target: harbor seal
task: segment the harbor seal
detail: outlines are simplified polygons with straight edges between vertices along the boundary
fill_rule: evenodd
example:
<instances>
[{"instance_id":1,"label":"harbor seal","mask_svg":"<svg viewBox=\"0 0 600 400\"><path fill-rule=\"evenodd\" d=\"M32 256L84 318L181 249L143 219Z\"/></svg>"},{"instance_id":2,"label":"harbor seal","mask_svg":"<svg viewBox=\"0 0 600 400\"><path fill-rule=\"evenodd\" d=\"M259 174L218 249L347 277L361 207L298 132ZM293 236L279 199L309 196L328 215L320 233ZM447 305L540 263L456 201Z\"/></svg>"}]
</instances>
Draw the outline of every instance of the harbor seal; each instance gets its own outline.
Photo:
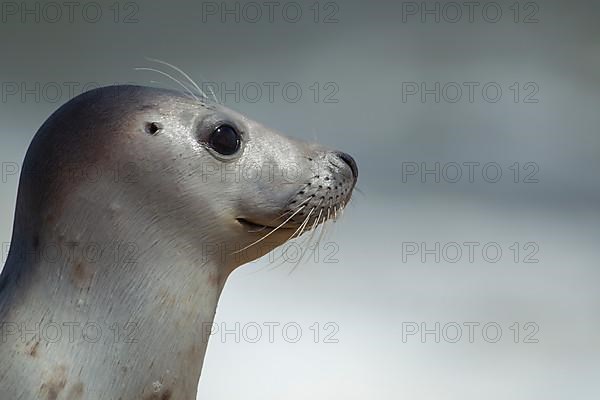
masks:
<instances>
[{"instance_id":1,"label":"harbor seal","mask_svg":"<svg viewBox=\"0 0 600 400\"><path fill-rule=\"evenodd\" d=\"M3 398L30 400L93 399L194 399L208 340L205 328L212 323L220 293L229 274L237 267L265 254L292 238L297 237L336 217L350 199L357 177L357 164L348 154L288 138L223 106L175 91L137 86L113 86L86 92L63 105L40 128L27 151L19 184L13 234L8 258L0 279L0 390Z\"/></svg>"}]
</instances>

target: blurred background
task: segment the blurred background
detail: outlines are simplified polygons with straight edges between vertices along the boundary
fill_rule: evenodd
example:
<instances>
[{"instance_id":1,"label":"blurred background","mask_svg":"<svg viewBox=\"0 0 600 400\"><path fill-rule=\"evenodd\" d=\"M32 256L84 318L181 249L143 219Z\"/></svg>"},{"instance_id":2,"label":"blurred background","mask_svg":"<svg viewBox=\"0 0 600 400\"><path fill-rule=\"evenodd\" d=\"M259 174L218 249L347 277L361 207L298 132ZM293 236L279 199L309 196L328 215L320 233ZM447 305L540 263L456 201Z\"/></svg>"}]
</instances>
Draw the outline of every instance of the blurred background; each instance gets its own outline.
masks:
<instances>
[{"instance_id":1,"label":"blurred background","mask_svg":"<svg viewBox=\"0 0 600 400\"><path fill-rule=\"evenodd\" d=\"M83 2L71 9L63 3L3 2L0 14L0 96L2 183L0 187L0 238L4 262L11 233L20 164L36 130L57 107L86 89L123 82L174 88L168 78L135 67L165 68L145 59L151 56L177 65L205 87L211 87L224 104L290 136L319 142L352 154L359 164L358 191L341 220L329 227L316 252L293 271L294 261L278 266L267 257L237 270L227 283L215 318L220 330L211 339L199 388L200 399L398 399L529 399L600 398L600 367L599 214L600 120L600 3L592 1L506 1L487 2L336 1L216 2L207 1L111 2Z\"/></svg>"}]
</instances>

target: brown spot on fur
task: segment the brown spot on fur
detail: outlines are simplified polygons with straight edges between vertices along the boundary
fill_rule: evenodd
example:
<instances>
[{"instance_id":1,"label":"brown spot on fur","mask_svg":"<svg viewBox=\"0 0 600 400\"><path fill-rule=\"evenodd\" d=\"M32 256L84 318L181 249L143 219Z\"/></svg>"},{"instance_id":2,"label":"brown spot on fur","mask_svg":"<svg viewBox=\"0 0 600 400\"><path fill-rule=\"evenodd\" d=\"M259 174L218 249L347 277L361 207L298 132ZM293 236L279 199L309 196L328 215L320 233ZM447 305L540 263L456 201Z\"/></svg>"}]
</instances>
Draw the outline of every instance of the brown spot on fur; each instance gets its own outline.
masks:
<instances>
[{"instance_id":1,"label":"brown spot on fur","mask_svg":"<svg viewBox=\"0 0 600 400\"><path fill-rule=\"evenodd\" d=\"M208 277L208 282L211 286L216 287L218 287L220 283L220 278L219 274L215 273L210 273Z\"/></svg>"},{"instance_id":2,"label":"brown spot on fur","mask_svg":"<svg viewBox=\"0 0 600 400\"><path fill-rule=\"evenodd\" d=\"M202 348L196 344L193 344L190 349L190 351L186 353L186 357L191 365L195 365L197 363L198 359L202 357Z\"/></svg>"},{"instance_id":3,"label":"brown spot on fur","mask_svg":"<svg viewBox=\"0 0 600 400\"><path fill-rule=\"evenodd\" d=\"M168 290L163 288L164 289L160 289L159 294L160 295L159 299L160 303L168 306L173 307L177 304L177 300L176 296L172 295Z\"/></svg>"},{"instance_id":4,"label":"brown spot on fur","mask_svg":"<svg viewBox=\"0 0 600 400\"><path fill-rule=\"evenodd\" d=\"M168 400L172 399L172 393L171 389L162 390L162 393L150 393L143 397L143 400Z\"/></svg>"},{"instance_id":5,"label":"brown spot on fur","mask_svg":"<svg viewBox=\"0 0 600 400\"><path fill-rule=\"evenodd\" d=\"M67 400L79 400L83 399L84 390L84 386L83 383L79 382L72 386L67 396Z\"/></svg>"},{"instance_id":6,"label":"brown spot on fur","mask_svg":"<svg viewBox=\"0 0 600 400\"><path fill-rule=\"evenodd\" d=\"M41 398L47 400L56 400L65 387L67 382L66 369L64 366L59 366L54 370L52 371L48 379L43 382L40 389Z\"/></svg>"},{"instance_id":7,"label":"brown spot on fur","mask_svg":"<svg viewBox=\"0 0 600 400\"><path fill-rule=\"evenodd\" d=\"M34 343L26 349L26 353L32 357L37 357L38 353L38 349L40 342L39 340L36 340L35 343Z\"/></svg>"},{"instance_id":8,"label":"brown spot on fur","mask_svg":"<svg viewBox=\"0 0 600 400\"><path fill-rule=\"evenodd\" d=\"M92 278L93 277L93 273L86 264L80 261L76 263L73 267L71 277L73 284L80 289L87 289L90 287Z\"/></svg>"}]
</instances>

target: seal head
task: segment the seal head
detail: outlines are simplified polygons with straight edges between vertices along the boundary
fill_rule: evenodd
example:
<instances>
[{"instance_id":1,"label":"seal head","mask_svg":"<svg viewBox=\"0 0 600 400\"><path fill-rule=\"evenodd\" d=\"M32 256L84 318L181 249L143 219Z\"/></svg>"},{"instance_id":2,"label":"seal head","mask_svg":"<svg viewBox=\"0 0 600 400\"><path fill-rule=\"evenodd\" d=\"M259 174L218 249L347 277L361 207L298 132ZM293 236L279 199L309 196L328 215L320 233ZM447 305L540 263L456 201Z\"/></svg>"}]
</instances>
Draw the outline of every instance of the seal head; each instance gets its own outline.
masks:
<instances>
[{"instance_id":1,"label":"seal head","mask_svg":"<svg viewBox=\"0 0 600 400\"><path fill-rule=\"evenodd\" d=\"M236 267L263 255L289 240L335 218L348 202L357 179L357 165L349 155L313 144L290 139L226 107L190 98L179 92L136 86L114 86L90 91L61 106L40 128L28 150L20 180L10 254L0 280L0 319L16 327L0 346L0 387L7 398L35 399L86 398L194 399L208 339L205 327L212 322L225 279ZM49 342L40 336L23 340L23 330L50 323L68 330L59 341ZM104 328L100 344L72 330L92 322ZM116 326L124 336L106 338Z\"/></svg>"}]
</instances>

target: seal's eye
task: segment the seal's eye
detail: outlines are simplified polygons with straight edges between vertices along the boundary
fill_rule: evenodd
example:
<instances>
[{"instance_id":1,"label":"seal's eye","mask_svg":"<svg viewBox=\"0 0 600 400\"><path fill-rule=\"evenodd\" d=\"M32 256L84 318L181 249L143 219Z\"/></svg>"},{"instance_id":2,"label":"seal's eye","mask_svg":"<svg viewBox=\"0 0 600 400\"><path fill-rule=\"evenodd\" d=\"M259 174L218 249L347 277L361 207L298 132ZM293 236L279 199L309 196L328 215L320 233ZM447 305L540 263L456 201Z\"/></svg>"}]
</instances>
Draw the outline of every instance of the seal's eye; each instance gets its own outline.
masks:
<instances>
[{"instance_id":1,"label":"seal's eye","mask_svg":"<svg viewBox=\"0 0 600 400\"><path fill-rule=\"evenodd\" d=\"M208 143L215 151L222 155L228 156L236 153L240 149L241 143L240 135L236 129L229 125L221 125L214 130L210 135Z\"/></svg>"}]
</instances>

